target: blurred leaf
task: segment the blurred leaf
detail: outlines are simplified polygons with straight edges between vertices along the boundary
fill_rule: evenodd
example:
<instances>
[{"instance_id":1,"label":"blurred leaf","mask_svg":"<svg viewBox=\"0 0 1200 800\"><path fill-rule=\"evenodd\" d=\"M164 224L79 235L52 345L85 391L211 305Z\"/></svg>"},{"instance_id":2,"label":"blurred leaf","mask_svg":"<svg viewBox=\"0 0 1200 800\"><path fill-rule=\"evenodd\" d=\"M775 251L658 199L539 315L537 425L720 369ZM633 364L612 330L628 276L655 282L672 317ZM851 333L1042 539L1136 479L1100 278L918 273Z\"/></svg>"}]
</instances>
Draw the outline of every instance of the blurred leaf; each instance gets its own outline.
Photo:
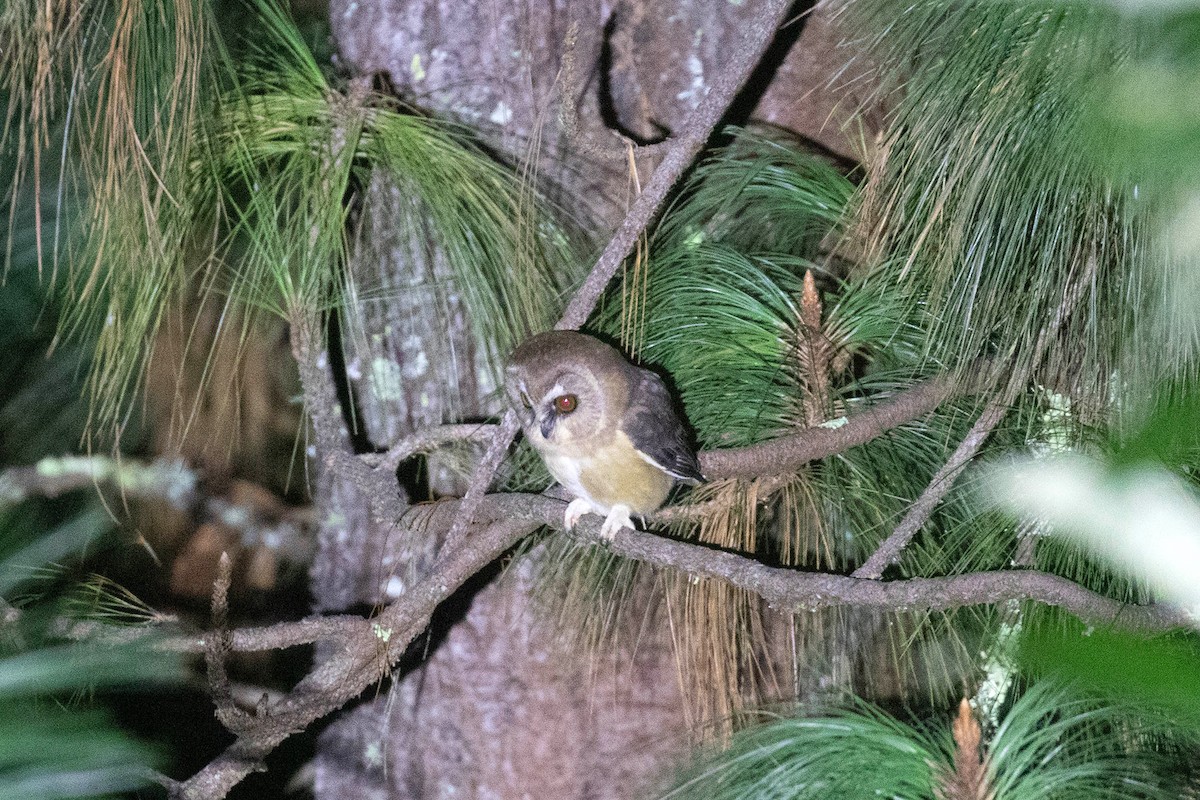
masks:
<instances>
[{"instance_id":1,"label":"blurred leaf","mask_svg":"<svg viewBox=\"0 0 1200 800\"><path fill-rule=\"evenodd\" d=\"M105 795L132 790L146 784L145 766L153 761L154 749L129 738L117 729L110 717L100 712L69 710L44 704L1 702L0 707L0 800L50 800Z\"/></svg>"},{"instance_id":2,"label":"blurred leaf","mask_svg":"<svg viewBox=\"0 0 1200 800\"><path fill-rule=\"evenodd\" d=\"M1165 352L1188 356L1177 371L1195 376L1194 356L1200 337L1200 271L1194 267L1200 257L1200 199L1195 191L1200 178L1200 32L1200 5L1192 0L1152 2L1113 2L1123 11L1121 28L1128 55L1114 72L1104 75L1102 89L1090 99L1083 150L1101 167L1125 184L1121 192L1155 222L1159 238L1167 243L1153 267L1162 277L1131 297L1140 304L1150 303L1155 314L1137 335L1162 344ZM1156 359L1153 350L1135 358Z\"/></svg>"},{"instance_id":3,"label":"blurred leaf","mask_svg":"<svg viewBox=\"0 0 1200 800\"><path fill-rule=\"evenodd\" d=\"M178 680L182 676L179 658L171 653L157 651L147 644L117 646L73 642L40 648L0 658L0 698L24 698L83 689L141 686Z\"/></svg>"},{"instance_id":4,"label":"blurred leaf","mask_svg":"<svg viewBox=\"0 0 1200 800\"><path fill-rule=\"evenodd\" d=\"M1194 638L1152 639L1129 633L1090 630L1085 633L1064 636L1061 631L1033 631L1022 644L1021 655L1036 670L1052 672L1114 697L1118 702L1152 706L1166 712L1200 732L1200 648Z\"/></svg>"},{"instance_id":5,"label":"blurred leaf","mask_svg":"<svg viewBox=\"0 0 1200 800\"><path fill-rule=\"evenodd\" d=\"M132 790L148 783L146 769L155 759L154 749L127 736L107 713L65 705L63 699L93 692L145 687L180 681L185 671L179 654L156 650L150 634L132 645L61 641L57 625L65 621L60 606L45 587L28 587L32 578L56 575L56 568L111 527L111 518L97 505L41 535L28 531L27 505L10 508L0 516L0 599L12 603L14 590L24 591L16 618L0 620L0 800L50 800L105 795Z\"/></svg>"},{"instance_id":6,"label":"blurred leaf","mask_svg":"<svg viewBox=\"0 0 1200 800\"><path fill-rule=\"evenodd\" d=\"M1112 464L1122 468L1134 467L1149 462L1156 462L1170 469L1177 469L1186 464L1195 464L1200 458L1200 392L1183 388L1169 388L1158 393L1160 400L1136 434L1121 444L1112 455Z\"/></svg>"},{"instance_id":7,"label":"blurred leaf","mask_svg":"<svg viewBox=\"0 0 1200 800\"><path fill-rule=\"evenodd\" d=\"M1193 182L1200 176L1200 57L1195 45L1200 38L1200 7L1191 1L1177 3L1173 9L1161 3L1141 4L1127 6L1125 27L1140 45L1133 49L1132 59L1106 78L1107 87L1092 99L1091 110L1095 151L1114 174L1135 176L1142 184L1161 189Z\"/></svg>"},{"instance_id":8,"label":"blurred leaf","mask_svg":"<svg viewBox=\"0 0 1200 800\"><path fill-rule=\"evenodd\" d=\"M1131 570L1171 600L1194 612L1200 612L1200 501L1193 490L1167 471L1150 467L1115 471L1082 456L1066 456L1026 461L995 471L990 490L999 504L1011 512L1047 523L1055 532L1063 534L1106 556L1117 568Z\"/></svg>"},{"instance_id":9,"label":"blurred leaf","mask_svg":"<svg viewBox=\"0 0 1200 800\"><path fill-rule=\"evenodd\" d=\"M47 565L57 565L68 556L78 552L91 541L111 529L113 525L111 517L100 508L93 508L68 520L50 532L40 534L32 541L19 550L11 551L7 548L16 542L11 538L0 546L0 598L8 595L14 587L36 575L36 571L42 569Z\"/></svg>"}]
</instances>

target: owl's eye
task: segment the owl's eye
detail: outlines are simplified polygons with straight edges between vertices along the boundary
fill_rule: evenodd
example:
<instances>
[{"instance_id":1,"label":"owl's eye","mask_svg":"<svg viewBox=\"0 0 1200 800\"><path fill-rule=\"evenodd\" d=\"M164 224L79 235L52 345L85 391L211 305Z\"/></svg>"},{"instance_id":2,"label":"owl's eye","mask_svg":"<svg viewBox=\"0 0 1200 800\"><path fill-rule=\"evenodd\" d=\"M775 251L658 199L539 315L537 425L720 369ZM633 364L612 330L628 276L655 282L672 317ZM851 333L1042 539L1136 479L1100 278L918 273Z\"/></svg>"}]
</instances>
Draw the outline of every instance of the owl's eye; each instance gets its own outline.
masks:
<instances>
[{"instance_id":1,"label":"owl's eye","mask_svg":"<svg viewBox=\"0 0 1200 800\"><path fill-rule=\"evenodd\" d=\"M578 400L576 395L572 394L565 394L557 397L553 400L553 404L556 411L561 414L568 414L572 412L576 409Z\"/></svg>"}]
</instances>

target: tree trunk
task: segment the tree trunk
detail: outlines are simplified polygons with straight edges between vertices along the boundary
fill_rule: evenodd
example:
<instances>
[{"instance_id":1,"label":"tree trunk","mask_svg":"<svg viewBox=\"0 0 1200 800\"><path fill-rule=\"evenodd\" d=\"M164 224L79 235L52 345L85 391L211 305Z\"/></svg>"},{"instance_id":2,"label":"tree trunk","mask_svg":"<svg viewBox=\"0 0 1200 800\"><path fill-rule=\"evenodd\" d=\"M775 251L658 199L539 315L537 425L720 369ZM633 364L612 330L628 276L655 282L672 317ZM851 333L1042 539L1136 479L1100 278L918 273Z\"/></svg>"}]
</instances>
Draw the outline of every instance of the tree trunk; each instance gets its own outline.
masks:
<instances>
[{"instance_id":1,"label":"tree trunk","mask_svg":"<svg viewBox=\"0 0 1200 800\"><path fill-rule=\"evenodd\" d=\"M591 657L560 639L531 598L536 556L461 598L460 620L450 608L427 648L386 694L345 714L327 729L318 745L316 791L318 798L627 798L643 792L692 743L665 612L625 615L629 626L616 639L637 644ZM703 96L712 77L729 61L741 27L758 3L696 0L477 3L430 0L332 0L330 14L343 63L358 75L383 74L402 98L476 128L489 146L514 163L535 156L540 174L579 215L615 227L629 198L628 162L614 131L642 144L668 137ZM357 418L368 440L380 447L426 424L491 413L488 371L471 341L461 301L442 280L437 252L394 242L388 217L404 199L386 185L369 187L363 242L352 268L360 285L385 299L358 304L365 340L345 343L347 371L358 397ZM728 122L763 121L788 129L840 157L850 157L860 134L837 126L861 102L825 85L846 59L830 22L818 11L779 36L747 97ZM366 514L350 514L326 527L312 580L320 610L384 601L426 566L433 542L394 542L399 533L372 529ZM577 131L569 134L560 124L560 87L578 116ZM572 22L579 22L571 70L563 70L564 42ZM455 480L433 467L434 492L456 494ZM317 486L318 497L353 499L353 487Z\"/></svg>"}]
</instances>

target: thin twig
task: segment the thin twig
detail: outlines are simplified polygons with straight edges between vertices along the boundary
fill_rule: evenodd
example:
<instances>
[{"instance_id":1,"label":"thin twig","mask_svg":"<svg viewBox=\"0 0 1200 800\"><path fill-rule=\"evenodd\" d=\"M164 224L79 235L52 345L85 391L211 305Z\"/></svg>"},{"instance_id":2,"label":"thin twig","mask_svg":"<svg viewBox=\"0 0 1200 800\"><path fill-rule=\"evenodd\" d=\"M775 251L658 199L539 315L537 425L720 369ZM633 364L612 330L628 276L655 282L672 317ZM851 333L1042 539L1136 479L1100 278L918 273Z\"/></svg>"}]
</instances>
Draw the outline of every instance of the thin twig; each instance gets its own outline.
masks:
<instances>
[{"instance_id":1,"label":"thin twig","mask_svg":"<svg viewBox=\"0 0 1200 800\"><path fill-rule=\"evenodd\" d=\"M895 528L870 557L851 576L857 578L880 579L885 569L898 560L903 550L926 523L935 509L949 492L958 476L978 452L986 440L1024 389L1032 373L1044 360L1054 337L1069 317L1096 273L1097 259L1092 255L1086 260L1084 269L1078 280L1067 279L1062 300L1049 323L1042 328L1034 344L1032 354L1023 368L1014 371L1000 395L992 399L947 461L936 473L924 491L910 507Z\"/></svg>"},{"instance_id":2,"label":"thin twig","mask_svg":"<svg viewBox=\"0 0 1200 800\"><path fill-rule=\"evenodd\" d=\"M470 483L462 501L458 514L451 524L446 537L446 547L454 547L461 541L475 516L475 512L483 498L518 431L520 426L514 411L509 410L504 415L490 445L483 458L473 471Z\"/></svg>"},{"instance_id":3,"label":"thin twig","mask_svg":"<svg viewBox=\"0 0 1200 800\"><path fill-rule=\"evenodd\" d=\"M374 468L388 472L394 472L401 462L417 454L424 453L443 445L456 442L491 442L496 434L498 425L486 423L461 423L440 425L426 428L404 437L380 454L368 454L361 456L363 461Z\"/></svg>"},{"instance_id":4,"label":"thin twig","mask_svg":"<svg viewBox=\"0 0 1200 800\"><path fill-rule=\"evenodd\" d=\"M232 698L226 665L227 658L232 651L232 639L228 627L228 594L232 577L232 562L227 553L222 553L218 565L218 570L212 593L211 610L214 633L208 639L204 654L206 663L208 683L218 718L227 730L235 733L244 728L246 714L238 709Z\"/></svg>"},{"instance_id":5,"label":"thin twig","mask_svg":"<svg viewBox=\"0 0 1200 800\"><path fill-rule=\"evenodd\" d=\"M934 510L944 498L961 472L976 455L985 441L1009 409L1010 403L1005 397L990 402L944 465L937 472L922 493L910 507L895 528L866 561L851 576L858 579L881 579L884 570L899 559L901 553L915 535L926 523Z\"/></svg>"}]
</instances>

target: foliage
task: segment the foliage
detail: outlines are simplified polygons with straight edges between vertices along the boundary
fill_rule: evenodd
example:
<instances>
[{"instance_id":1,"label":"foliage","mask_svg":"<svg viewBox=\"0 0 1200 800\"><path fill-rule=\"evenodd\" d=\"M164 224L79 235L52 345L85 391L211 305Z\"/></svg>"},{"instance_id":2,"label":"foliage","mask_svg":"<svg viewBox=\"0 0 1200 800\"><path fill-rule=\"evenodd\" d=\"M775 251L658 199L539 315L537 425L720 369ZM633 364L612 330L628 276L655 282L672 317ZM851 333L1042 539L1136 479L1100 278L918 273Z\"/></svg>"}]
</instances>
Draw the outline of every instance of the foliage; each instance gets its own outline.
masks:
<instances>
[{"instance_id":1,"label":"foliage","mask_svg":"<svg viewBox=\"0 0 1200 800\"><path fill-rule=\"evenodd\" d=\"M10 505L0 501L0 799L31 800L109 795L146 785L146 768L159 760L157 749L126 734L103 706L88 699L92 694L177 680L179 662L161 652L148 653L144 647L93 645L63 640L56 629L82 609L96 619L96 607L107 608L111 590L94 593L87 607L61 591L72 582L66 568L77 552L94 547L113 522L95 499L72 497ZM33 185L27 182L9 198L9 261L0 294L0 346L7 355L0 379L0 466L31 463L47 455L68 452L77 446L89 411L80 391L89 354L86 340L52 346L61 311L57 298L48 289L65 281L66 275L39 274L39 241L54 242L55 236L72 237L73 220L54 184L43 185L40 205L32 200ZM0 163L0 182L10 183L17 159ZM107 622L130 619L127 609L108 608ZM127 434L125 444L133 445L137 437Z\"/></svg>"},{"instance_id":2,"label":"foliage","mask_svg":"<svg viewBox=\"0 0 1200 800\"><path fill-rule=\"evenodd\" d=\"M157 759L154 749L127 736L104 709L79 707L79 699L67 706L63 700L92 692L158 684L179 679L179 663L164 653L147 651L148 644L128 646L58 640L51 632L62 609L51 593L57 583L59 570L42 565L60 563L90 543L109 527L107 516L97 509L77 515L50 532L28 531L21 508L7 510L0 519L0 540L8 545L0 555L0 679L0 799L24 800L88 797L126 791L148 783L146 768Z\"/></svg>"},{"instance_id":3,"label":"foliage","mask_svg":"<svg viewBox=\"0 0 1200 800\"><path fill-rule=\"evenodd\" d=\"M79 236L53 231L53 248L39 235L37 258L68 269L66 331L93 333L98 343L88 386L97 420L119 428L167 310L183 303L249 304L292 318L303 312L324 312L351 299L371 299L377 287L356 285L343 264L356 239L349 218L373 173L384 174L410 202L406 227L414 254L436 241L435 252L450 267L477 324L474 331L485 354L502 355L528 332L546 327L573 272L565 267L569 240L522 183L474 144L465 130L421 116L359 86L332 86L287 14L272 0L256 0L254 22L236 43L223 40L209 3L182 0L161 5L86 3L77 15L56 4L9 2L0 21L0 38L23 43L0 58L0 88L9 92L7 152L17 154L14 192L30 183L38 197L52 143L59 147L58 196L81 210Z\"/></svg>"},{"instance_id":4,"label":"foliage","mask_svg":"<svg viewBox=\"0 0 1200 800\"><path fill-rule=\"evenodd\" d=\"M1176 337L1164 342L1148 324L1171 291L1134 185L1102 166L1093 155L1097 142L1088 123L1088 111L1105 87L1104 80L1134 50L1134 38L1118 16L1100 3L1014 2L928 2L898 8L885 0L845 3L845 24L864 33L881 82L897 89L887 97L894 105L885 137L870 158L868 174L858 205L853 250L865 253L864 266L932 311L923 346L928 355L960 366L989 353L1049 386L1066 380L1086 404L1130 386L1171 375L1194 362L1194 342ZM1043 351L1039 341L1064 304L1075 307Z\"/></svg>"},{"instance_id":5,"label":"foliage","mask_svg":"<svg viewBox=\"0 0 1200 800\"><path fill-rule=\"evenodd\" d=\"M1140 718L1135 706L1110 705L1049 680L1034 685L1009 709L1001 725L989 736L982 762L978 748L978 725L967 716L960 716L953 739L941 724L911 725L863 703L822 716L777 719L736 734L730 748L703 756L676 779L672 788L658 796L663 800L758 798L905 798L909 800L984 797L1006 800L1033 798L1058 800L1178 797L1179 788L1170 782L1167 757L1153 746L1159 720ZM981 770L976 794L953 794L951 784Z\"/></svg>"}]
</instances>

